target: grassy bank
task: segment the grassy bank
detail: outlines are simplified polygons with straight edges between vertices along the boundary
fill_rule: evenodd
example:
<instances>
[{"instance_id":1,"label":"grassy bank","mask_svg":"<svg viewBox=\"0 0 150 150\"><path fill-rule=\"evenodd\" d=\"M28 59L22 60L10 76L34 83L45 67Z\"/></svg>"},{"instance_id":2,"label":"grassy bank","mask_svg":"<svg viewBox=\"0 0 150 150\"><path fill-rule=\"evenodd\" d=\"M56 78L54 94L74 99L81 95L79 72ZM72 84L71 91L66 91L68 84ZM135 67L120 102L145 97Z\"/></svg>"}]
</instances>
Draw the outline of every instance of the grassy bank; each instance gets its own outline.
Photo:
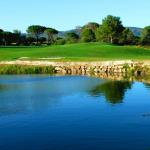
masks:
<instances>
[{"instance_id":1,"label":"grassy bank","mask_svg":"<svg viewBox=\"0 0 150 150\"><path fill-rule=\"evenodd\" d=\"M44 47L0 47L0 61L9 60L15 60L19 59L23 57L27 57L27 59L31 60L44 59L52 61L92 61L111 60L125 60L129 59L136 60L146 60L150 59L150 49L147 48L147 49L134 46L117 46L104 44L96 43L86 43L88 44L82 43L78 43L80 44L57 45Z\"/></svg>"},{"instance_id":2,"label":"grassy bank","mask_svg":"<svg viewBox=\"0 0 150 150\"><path fill-rule=\"evenodd\" d=\"M1 75L6 74L13 74L17 75L18 74L53 74L54 72L54 68L51 66L28 66L12 65L0 65L0 73Z\"/></svg>"}]
</instances>

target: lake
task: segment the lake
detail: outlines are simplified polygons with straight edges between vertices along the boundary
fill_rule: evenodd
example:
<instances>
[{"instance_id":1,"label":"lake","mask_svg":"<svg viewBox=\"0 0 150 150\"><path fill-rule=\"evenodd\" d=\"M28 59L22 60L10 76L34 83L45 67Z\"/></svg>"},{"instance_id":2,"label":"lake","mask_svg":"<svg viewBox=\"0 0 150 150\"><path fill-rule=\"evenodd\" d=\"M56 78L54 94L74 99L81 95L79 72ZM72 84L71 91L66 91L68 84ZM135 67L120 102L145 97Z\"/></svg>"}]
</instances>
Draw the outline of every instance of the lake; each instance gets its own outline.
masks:
<instances>
[{"instance_id":1,"label":"lake","mask_svg":"<svg viewBox=\"0 0 150 150\"><path fill-rule=\"evenodd\" d=\"M0 76L0 150L128 150L126 149L135 150L150 150L150 85L145 83L137 82L103 80L95 77L77 76L47 76L49 75L33 76L25 75L23 76Z\"/></svg>"}]
</instances>

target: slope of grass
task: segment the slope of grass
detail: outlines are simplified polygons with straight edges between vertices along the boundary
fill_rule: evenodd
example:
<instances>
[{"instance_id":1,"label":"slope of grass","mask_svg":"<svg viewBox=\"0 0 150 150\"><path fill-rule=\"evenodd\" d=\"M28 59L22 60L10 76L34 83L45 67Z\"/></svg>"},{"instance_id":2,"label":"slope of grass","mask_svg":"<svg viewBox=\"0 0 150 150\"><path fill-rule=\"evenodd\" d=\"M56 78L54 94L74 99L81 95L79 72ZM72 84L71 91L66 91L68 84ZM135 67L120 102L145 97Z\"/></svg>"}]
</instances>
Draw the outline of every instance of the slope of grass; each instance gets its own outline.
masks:
<instances>
[{"instance_id":1,"label":"slope of grass","mask_svg":"<svg viewBox=\"0 0 150 150\"><path fill-rule=\"evenodd\" d=\"M22 57L29 57L29 59L34 60L41 58L50 58L51 61L56 60L55 58L62 58L58 61L92 61L111 60L123 60L127 59L136 60L146 60L150 59L150 51L149 49L139 48L135 46L117 46L104 44L96 43L86 43L88 44L82 43L78 43L80 44L57 45L45 47L0 47L0 61L5 60L14 60L18 59Z\"/></svg>"}]
</instances>

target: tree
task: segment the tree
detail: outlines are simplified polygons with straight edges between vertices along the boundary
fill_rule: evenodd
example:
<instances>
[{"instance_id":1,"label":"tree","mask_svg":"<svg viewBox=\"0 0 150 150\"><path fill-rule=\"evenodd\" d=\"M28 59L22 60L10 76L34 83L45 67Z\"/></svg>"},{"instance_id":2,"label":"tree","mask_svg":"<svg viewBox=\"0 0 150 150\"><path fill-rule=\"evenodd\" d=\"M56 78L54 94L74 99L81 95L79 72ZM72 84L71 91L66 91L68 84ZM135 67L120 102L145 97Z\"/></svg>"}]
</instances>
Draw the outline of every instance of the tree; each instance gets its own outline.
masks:
<instances>
[{"instance_id":1,"label":"tree","mask_svg":"<svg viewBox=\"0 0 150 150\"><path fill-rule=\"evenodd\" d=\"M92 30L94 33L98 27L99 28L100 25L98 23L92 22L90 22L84 26L83 27L83 28L87 28Z\"/></svg>"},{"instance_id":2,"label":"tree","mask_svg":"<svg viewBox=\"0 0 150 150\"><path fill-rule=\"evenodd\" d=\"M19 45L20 44L22 39L21 35L21 31L17 30L14 30L13 32L13 36L14 42L17 44L15 45Z\"/></svg>"},{"instance_id":3,"label":"tree","mask_svg":"<svg viewBox=\"0 0 150 150\"><path fill-rule=\"evenodd\" d=\"M51 28L47 28L44 32L47 36L48 42L48 44L52 44L54 41L54 35L58 34L58 31L55 29Z\"/></svg>"},{"instance_id":4,"label":"tree","mask_svg":"<svg viewBox=\"0 0 150 150\"><path fill-rule=\"evenodd\" d=\"M2 35L2 37L3 35L2 40L5 46L11 44L13 41L13 33L9 32L5 31L7 32L3 32Z\"/></svg>"},{"instance_id":5,"label":"tree","mask_svg":"<svg viewBox=\"0 0 150 150\"><path fill-rule=\"evenodd\" d=\"M122 44L128 44L128 45L136 43L135 42L135 37L132 31L128 28L126 28L122 33L121 38L120 36L119 43Z\"/></svg>"},{"instance_id":6,"label":"tree","mask_svg":"<svg viewBox=\"0 0 150 150\"><path fill-rule=\"evenodd\" d=\"M70 43L74 43L78 41L79 37L79 35L73 32L67 32L65 35L65 37L66 41Z\"/></svg>"},{"instance_id":7,"label":"tree","mask_svg":"<svg viewBox=\"0 0 150 150\"><path fill-rule=\"evenodd\" d=\"M4 30L0 29L0 33L4 32L2 31Z\"/></svg>"},{"instance_id":8,"label":"tree","mask_svg":"<svg viewBox=\"0 0 150 150\"><path fill-rule=\"evenodd\" d=\"M21 31L16 29L12 31L14 32L12 33L16 34L21 35Z\"/></svg>"},{"instance_id":9,"label":"tree","mask_svg":"<svg viewBox=\"0 0 150 150\"><path fill-rule=\"evenodd\" d=\"M79 37L82 29L82 27L80 26L76 26L75 29L75 33L79 35Z\"/></svg>"},{"instance_id":10,"label":"tree","mask_svg":"<svg viewBox=\"0 0 150 150\"><path fill-rule=\"evenodd\" d=\"M143 44L150 45L150 26L145 27L142 31L141 36L141 43Z\"/></svg>"},{"instance_id":11,"label":"tree","mask_svg":"<svg viewBox=\"0 0 150 150\"><path fill-rule=\"evenodd\" d=\"M96 32L99 27L99 24L94 22L89 22L88 24L84 25L81 31L81 36L83 36L83 32L87 32L88 33L89 32L88 36L89 36L89 40L88 38L86 39L85 37L85 40L83 39L84 42L89 42L97 40L96 39ZM91 36L92 38L91 40L90 38Z\"/></svg>"},{"instance_id":12,"label":"tree","mask_svg":"<svg viewBox=\"0 0 150 150\"><path fill-rule=\"evenodd\" d=\"M103 19L102 24L97 30L96 34L97 40L103 41L105 42L112 43L110 44L118 43L120 37L122 32L123 32L124 28L121 21L119 17L111 16L113 15L108 15L107 17Z\"/></svg>"},{"instance_id":13,"label":"tree","mask_svg":"<svg viewBox=\"0 0 150 150\"><path fill-rule=\"evenodd\" d=\"M90 42L95 41L95 35L93 31L91 30L93 29L84 28L81 32L81 41L86 42Z\"/></svg>"},{"instance_id":14,"label":"tree","mask_svg":"<svg viewBox=\"0 0 150 150\"><path fill-rule=\"evenodd\" d=\"M9 45L13 43L17 43L17 41L21 39L20 36L19 37L17 33L14 33L6 31L0 30L0 43L5 45Z\"/></svg>"},{"instance_id":15,"label":"tree","mask_svg":"<svg viewBox=\"0 0 150 150\"><path fill-rule=\"evenodd\" d=\"M28 45L35 44L36 40L34 37L26 37L26 42Z\"/></svg>"},{"instance_id":16,"label":"tree","mask_svg":"<svg viewBox=\"0 0 150 150\"><path fill-rule=\"evenodd\" d=\"M0 28L0 46L2 44L3 32L2 28L1 30Z\"/></svg>"},{"instance_id":17,"label":"tree","mask_svg":"<svg viewBox=\"0 0 150 150\"><path fill-rule=\"evenodd\" d=\"M39 38L42 33L43 35L45 28L46 30L46 27L38 25L31 25L33 26L29 26L27 30L27 34L28 33L35 37L36 39L37 44L39 39Z\"/></svg>"},{"instance_id":18,"label":"tree","mask_svg":"<svg viewBox=\"0 0 150 150\"><path fill-rule=\"evenodd\" d=\"M40 44L41 44L45 43L47 39L44 37L40 37L39 40Z\"/></svg>"}]
</instances>

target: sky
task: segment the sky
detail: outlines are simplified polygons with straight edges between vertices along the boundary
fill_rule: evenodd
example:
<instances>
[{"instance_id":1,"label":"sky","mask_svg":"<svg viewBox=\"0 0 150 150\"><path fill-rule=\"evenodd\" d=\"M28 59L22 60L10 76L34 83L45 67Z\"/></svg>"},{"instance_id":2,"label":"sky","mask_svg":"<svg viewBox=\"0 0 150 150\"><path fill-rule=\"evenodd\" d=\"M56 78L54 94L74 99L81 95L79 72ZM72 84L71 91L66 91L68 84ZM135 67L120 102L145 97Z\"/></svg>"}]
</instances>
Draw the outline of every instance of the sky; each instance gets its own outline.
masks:
<instances>
[{"instance_id":1,"label":"sky","mask_svg":"<svg viewBox=\"0 0 150 150\"><path fill-rule=\"evenodd\" d=\"M150 0L0 0L0 28L8 31L12 31L15 29L19 29L24 33L29 25L42 25L55 28L58 30L63 31L72 29L77 26L81 26L89 22L94 22L101 23L103 18L110 14L120 17L122 21L124 26L141 27L150 25Z\"/></svg>"}]
</instances>

